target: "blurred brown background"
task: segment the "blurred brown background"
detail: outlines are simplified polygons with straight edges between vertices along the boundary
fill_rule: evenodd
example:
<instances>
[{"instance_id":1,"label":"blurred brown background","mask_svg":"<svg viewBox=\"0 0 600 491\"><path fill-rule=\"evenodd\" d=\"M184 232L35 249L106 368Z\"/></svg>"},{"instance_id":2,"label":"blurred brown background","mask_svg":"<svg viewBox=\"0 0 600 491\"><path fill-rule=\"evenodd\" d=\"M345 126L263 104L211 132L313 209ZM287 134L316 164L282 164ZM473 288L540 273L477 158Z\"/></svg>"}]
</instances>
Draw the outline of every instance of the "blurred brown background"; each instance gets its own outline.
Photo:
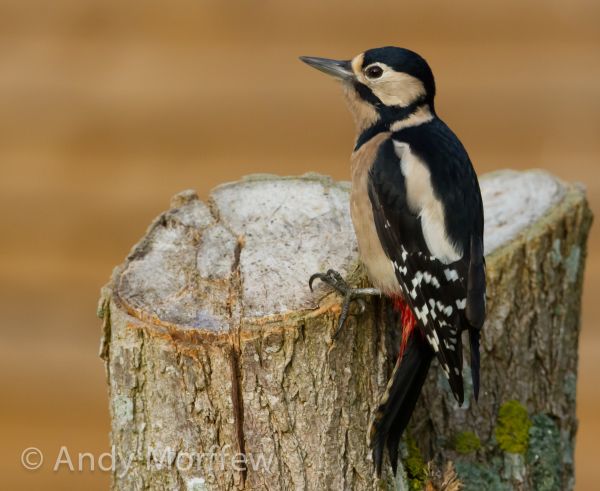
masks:
<instances>
[{"instance_id":1,"label":"blurred brown background","mask_svg":"<svg viewBox=\"0 0 600 491\"><path fill-rule=\"evenodd\" d=\"M107 489L110 477L104 472L51 472L60 447L65 444L75 459L77 452L106 452L109 426L103 366L97 355L100 328L94 312L99 288L175 192L194 186L204 197L213 185L258 171L292 175L316 170L344 180L349 177L348 160L354 132L336 83L297 62L297 55L349 57L369 47L392 44L415 48L431 62L438 80L438 112L459 134L480 173L500 168L543 167L570 181L585 182L593 209L600 211L600 2L588 0L422 2L212 1L56 0L52 1L0 0L0 205L3 211L0 244L0 307L2 327L0 349L0 477L4 489ZM598 489L600 466L597 462L600 433L600 395L595 378L600 358L599 304L596 293L600 285L600 227L595 226L591 236L585 288L577 410L581 421L576 454L578 490ZM21 451L32 445L47 453L43 469L26 472L19 463Z\"/></svg>"}]
</instances>

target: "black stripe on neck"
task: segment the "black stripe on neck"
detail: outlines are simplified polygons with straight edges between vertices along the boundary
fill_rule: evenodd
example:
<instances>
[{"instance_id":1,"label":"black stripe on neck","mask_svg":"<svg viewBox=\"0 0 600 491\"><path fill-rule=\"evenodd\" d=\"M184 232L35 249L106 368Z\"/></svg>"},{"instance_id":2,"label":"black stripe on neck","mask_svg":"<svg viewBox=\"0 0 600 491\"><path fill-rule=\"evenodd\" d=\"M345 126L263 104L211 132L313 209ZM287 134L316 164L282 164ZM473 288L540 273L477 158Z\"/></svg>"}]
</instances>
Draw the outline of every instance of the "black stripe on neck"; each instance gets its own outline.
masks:
<instances>
[{"instance_id":1,"label":"black stripe on neck","mask_svg":"<svg viewBox=\"0 0 600 491\"><path fill-rule=\"evenodd\" d=\"M378 120L377 122L363 131L359 136L353 151L357 151L360 147L371 139L378 134L389 130L389 122Z\"/></svg>"},{"instance_id":2,"label":"black stripe on neck","mask_svg":"<svg viewBox=\"0 0 600 491\"><path fill-rule=\"evenodd\" d=\"M395 106L382 106L376 107L379 114L379 118L374 124L362 131L357 140L354 150L355 152L364 144L376 135L382 132L388 131L393 123L407 119L421 107L427 103L424 97L422 97L405 107ZM429 104L432 112L431 104Z\"/></svg>"}]
</instances>

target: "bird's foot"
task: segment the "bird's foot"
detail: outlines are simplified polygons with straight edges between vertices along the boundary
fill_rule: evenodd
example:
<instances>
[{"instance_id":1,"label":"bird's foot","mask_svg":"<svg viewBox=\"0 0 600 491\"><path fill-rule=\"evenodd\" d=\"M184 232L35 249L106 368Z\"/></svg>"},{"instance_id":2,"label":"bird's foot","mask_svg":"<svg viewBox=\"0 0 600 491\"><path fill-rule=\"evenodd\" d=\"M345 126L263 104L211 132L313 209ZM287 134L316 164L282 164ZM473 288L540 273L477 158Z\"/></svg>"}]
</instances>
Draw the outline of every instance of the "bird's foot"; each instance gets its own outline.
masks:
<instances>
[{"instance_id":1,"label":"bird's foot","mask_svg":"<svg viewBox=\"0 0 600 491\"><path fill-rule=\"evenodd\" d=\"M381 295L381 291L374 288L351 288L343 278L337 271L331 269L324 273L317 273L312 275L309 280L309 287L313 292L313 283L317 278L330 286L344 297L342 308L337 327L331 339L336 339L342 328L348 316L350 310L350 306L353 301L357 302L359 306L359 314L362 314L366 308L365 300L361 297L377 295Z\"/></svg>"}]
</instances>

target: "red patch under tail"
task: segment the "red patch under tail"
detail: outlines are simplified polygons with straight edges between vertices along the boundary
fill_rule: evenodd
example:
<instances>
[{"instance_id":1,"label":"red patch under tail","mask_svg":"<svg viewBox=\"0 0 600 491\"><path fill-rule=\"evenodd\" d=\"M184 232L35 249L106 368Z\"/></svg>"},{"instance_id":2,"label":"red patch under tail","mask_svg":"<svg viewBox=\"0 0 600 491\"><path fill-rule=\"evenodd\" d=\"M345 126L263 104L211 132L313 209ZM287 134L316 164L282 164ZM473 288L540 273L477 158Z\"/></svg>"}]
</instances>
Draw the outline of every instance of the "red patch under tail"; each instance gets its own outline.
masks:
<instances>
[{"instance_id":1,"label":"red patch under tail","mask_svg":"<svg viewBox=\"0 0 600 491\"><path fill-rule=\"evenodd\" d=\"M400 314L402 326L402 338L399 353L399 357L402 358L408 343L408 341L416 325L416 320L408 303L400 296L394 296L392 299L394 310Z\"/></svg>"}]
</instances>

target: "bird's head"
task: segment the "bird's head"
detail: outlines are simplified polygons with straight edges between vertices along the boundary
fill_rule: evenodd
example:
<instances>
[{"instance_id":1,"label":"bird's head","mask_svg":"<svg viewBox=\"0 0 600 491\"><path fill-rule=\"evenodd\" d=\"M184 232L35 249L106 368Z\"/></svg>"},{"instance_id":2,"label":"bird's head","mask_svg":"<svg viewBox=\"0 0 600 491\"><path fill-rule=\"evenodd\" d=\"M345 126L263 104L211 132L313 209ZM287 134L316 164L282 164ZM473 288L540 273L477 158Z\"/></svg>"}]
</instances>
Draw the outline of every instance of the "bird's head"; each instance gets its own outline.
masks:
<instances>
[{"instance_id":1,"label":"bird's head","mask_svg":"<svg viewBox=\"0 0 600 491\"><path fill-rule=\"evenodd\" d=\"M337 60L313 57L300 57L303 62L342 81L347 99L359 132L382 121L389 124L405 119L416 111L423 110L433 113L434 109L435 84L433 74L427 62L418 54L407 49L395 47L385 47L367 50L350 60Z\"/></svg>"}]
</instances>

